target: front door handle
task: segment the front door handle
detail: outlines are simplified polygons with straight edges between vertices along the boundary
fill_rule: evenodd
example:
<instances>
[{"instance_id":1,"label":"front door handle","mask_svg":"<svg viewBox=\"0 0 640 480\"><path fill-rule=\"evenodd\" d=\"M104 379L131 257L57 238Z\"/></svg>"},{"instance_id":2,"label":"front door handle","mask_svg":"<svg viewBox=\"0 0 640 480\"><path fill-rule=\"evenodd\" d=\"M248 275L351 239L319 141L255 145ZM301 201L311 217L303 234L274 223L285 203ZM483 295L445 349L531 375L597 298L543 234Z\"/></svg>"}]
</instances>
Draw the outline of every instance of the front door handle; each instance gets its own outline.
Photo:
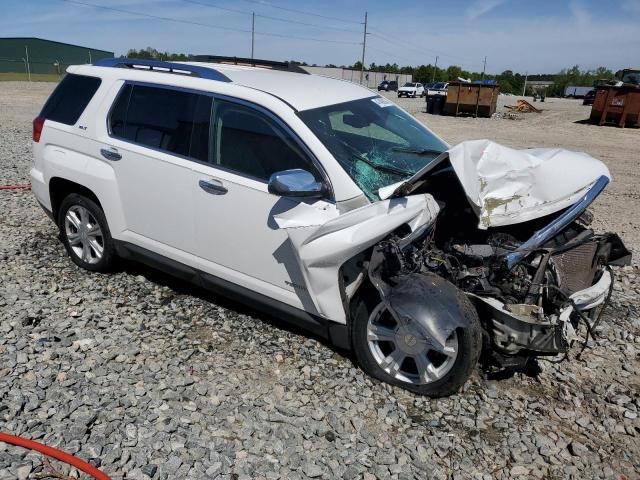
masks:
<instances>
[{"instance_id":1,"label":"front door handle","mask_svg":"<svg viewBox=\"0 0 640 480\"><path fill-rule=\"evenodd\" d=\"M121 159L122 157L121 155L115 148L111 147L104 147L100 149L100 151L101 155L106 159L112 161L117 161Z\"/></svg>"},{"instance_id":2,"label":"front door handle","mask_svg":"<svg viewBox=\"0 0 640 480\"><path fill-rule=\"evenodd\" d=\"M216 195L222 195L226 194L228 190L223 185L221 181L214 179L208 180L199 180L199 185L202 189L208 193Z\"/></svg>"}]
</instances>

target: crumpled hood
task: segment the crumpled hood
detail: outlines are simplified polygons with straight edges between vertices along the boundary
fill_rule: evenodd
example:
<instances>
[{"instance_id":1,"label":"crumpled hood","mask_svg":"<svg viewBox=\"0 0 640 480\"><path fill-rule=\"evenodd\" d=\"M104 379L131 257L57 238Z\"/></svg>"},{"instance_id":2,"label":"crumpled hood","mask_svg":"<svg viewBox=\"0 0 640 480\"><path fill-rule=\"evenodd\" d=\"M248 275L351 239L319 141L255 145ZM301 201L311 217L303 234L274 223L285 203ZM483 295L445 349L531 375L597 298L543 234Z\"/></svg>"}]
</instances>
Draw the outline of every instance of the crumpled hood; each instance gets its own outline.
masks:
<instances>
[{"instance_id":1,"label":"crumpled hood","mask_svg":"<svg viewBox=\"0 0 640 480\"><path fill-rule=\"evenodd\" d=\"M469 201L479 217L479 228L485 229L491 227L521 223L557 212L576 203L602 175L611 178L609 170L602 162L585 153L570 151L558 148L541 148L521 150L512 149L487 140L476 140L461 143L448 150L450 162L462 185Z\"/></svg>"},{"instance_id":2,"label":"crumpled hood","mask_svg":"<svg viewBox=\"0 0 640 480\"><path fill-rule=\"evenodd\" d=\"M521 223L557 212L577 203L601 176L611 179L610 172L604 163L583 152L574 152L558 148L542 148L519 150L503 146L489 140L475 140L460 143L440 155L409 179L381 188L378 193L381 200L410 194L420 185L420 180L433 171L448 158L465 192L467 199L478 216L480 229Z\"/></svg>"}]
</instances>

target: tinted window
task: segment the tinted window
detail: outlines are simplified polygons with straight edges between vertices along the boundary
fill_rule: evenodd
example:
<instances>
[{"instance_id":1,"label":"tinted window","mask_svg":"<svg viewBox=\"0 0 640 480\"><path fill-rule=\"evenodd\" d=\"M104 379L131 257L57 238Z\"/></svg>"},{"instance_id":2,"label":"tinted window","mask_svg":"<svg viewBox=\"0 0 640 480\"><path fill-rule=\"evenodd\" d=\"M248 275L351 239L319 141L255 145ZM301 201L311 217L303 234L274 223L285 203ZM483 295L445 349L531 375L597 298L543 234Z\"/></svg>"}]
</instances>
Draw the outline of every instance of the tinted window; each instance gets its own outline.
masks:
<instances>
[{"instance_id":1,"label":"tinted window","mask_svg":"<svg viewBox=\"0 0 640 480\"><path fill-rule=\"evenodd\" d=\"M47 119L69 125L75 124L101 84L100 78L71 74L67 74L59 84L47 101L40 115Z\"/></svg>"},{"instance_id":2,"label":"tinted window","mask_svg":"<svg viewBox=\"0 0 640 480\"><path fill-rule=\"evenodd\" d=\"M215 163L228 169L267 181L272 173L284 170L298 168L304 169L312 173L318 179L320 178L313 166L295 142L269 117L251 108L234 103L217 100L215 108Z\"/></svg>"},{"instance_id":3,"label":"tinted window","mask_svg":"<svg viewBox=\"0 0 640 480\"><path fill-rule=\"evenodd\" d=\"M208 96L194 93L162 88L136 85L127 85L120 94L111 112L110 127L113 135L140 144L204 161L208 161L209 128L212 99Z\"/></svg>"},{"instance_id":4,"label":"tinted window","mask_svg":"<svg viewBox=\"0 0 640 480\"><path fill-rule=\"evenodd\" d=\"M132 87L131 85L126 85L117 99L115 104L112 109L110 119L110 129L112 134L117 137L124 137L126 118Z\"/></svg>"}]
</instances>

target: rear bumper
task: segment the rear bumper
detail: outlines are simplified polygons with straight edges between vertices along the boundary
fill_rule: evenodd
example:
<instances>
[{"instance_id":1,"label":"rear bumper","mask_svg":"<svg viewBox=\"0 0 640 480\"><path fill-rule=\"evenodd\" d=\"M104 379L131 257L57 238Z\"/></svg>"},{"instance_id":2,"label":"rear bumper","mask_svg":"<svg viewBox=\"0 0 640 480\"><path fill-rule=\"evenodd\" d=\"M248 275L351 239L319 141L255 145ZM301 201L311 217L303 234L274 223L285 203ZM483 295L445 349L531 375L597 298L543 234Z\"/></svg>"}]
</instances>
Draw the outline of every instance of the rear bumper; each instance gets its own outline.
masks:
<instances>
[{"instance_id":1,"label":"rear bumper","mask_svg":"<svg viewBox=\"0 0 640 480\"><path fill-rule=\"evenodd\" d=\"M41 204L45 211L51 212L52 208L51 201L48 189L48 186L45 180L44 175L42 171L38 170L35 167L30 170L31 187L32 191L36 197L37 201Z\"/></svg>"}]
</instances>

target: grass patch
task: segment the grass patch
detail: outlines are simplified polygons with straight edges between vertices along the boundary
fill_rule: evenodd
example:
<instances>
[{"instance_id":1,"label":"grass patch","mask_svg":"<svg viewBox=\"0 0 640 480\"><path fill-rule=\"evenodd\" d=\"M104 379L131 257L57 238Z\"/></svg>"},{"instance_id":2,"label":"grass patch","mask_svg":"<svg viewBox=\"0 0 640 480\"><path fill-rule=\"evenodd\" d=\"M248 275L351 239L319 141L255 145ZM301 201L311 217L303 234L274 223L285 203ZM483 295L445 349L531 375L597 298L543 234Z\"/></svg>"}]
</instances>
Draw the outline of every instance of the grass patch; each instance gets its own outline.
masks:
<instances>
[{"instance_id":1,"label":"grass patch","mask_svg":"<svg viewBox=\"0 0 640 480\"><path fill-rule=\"evenodd\" d=\"M31 74L31 81L44 82L57 82L62 78L56 74L37 74L33 73L35 74ZM28 77L26 73L0 73L0 81L27 81Z\"/></svg>"}]
</instances>

